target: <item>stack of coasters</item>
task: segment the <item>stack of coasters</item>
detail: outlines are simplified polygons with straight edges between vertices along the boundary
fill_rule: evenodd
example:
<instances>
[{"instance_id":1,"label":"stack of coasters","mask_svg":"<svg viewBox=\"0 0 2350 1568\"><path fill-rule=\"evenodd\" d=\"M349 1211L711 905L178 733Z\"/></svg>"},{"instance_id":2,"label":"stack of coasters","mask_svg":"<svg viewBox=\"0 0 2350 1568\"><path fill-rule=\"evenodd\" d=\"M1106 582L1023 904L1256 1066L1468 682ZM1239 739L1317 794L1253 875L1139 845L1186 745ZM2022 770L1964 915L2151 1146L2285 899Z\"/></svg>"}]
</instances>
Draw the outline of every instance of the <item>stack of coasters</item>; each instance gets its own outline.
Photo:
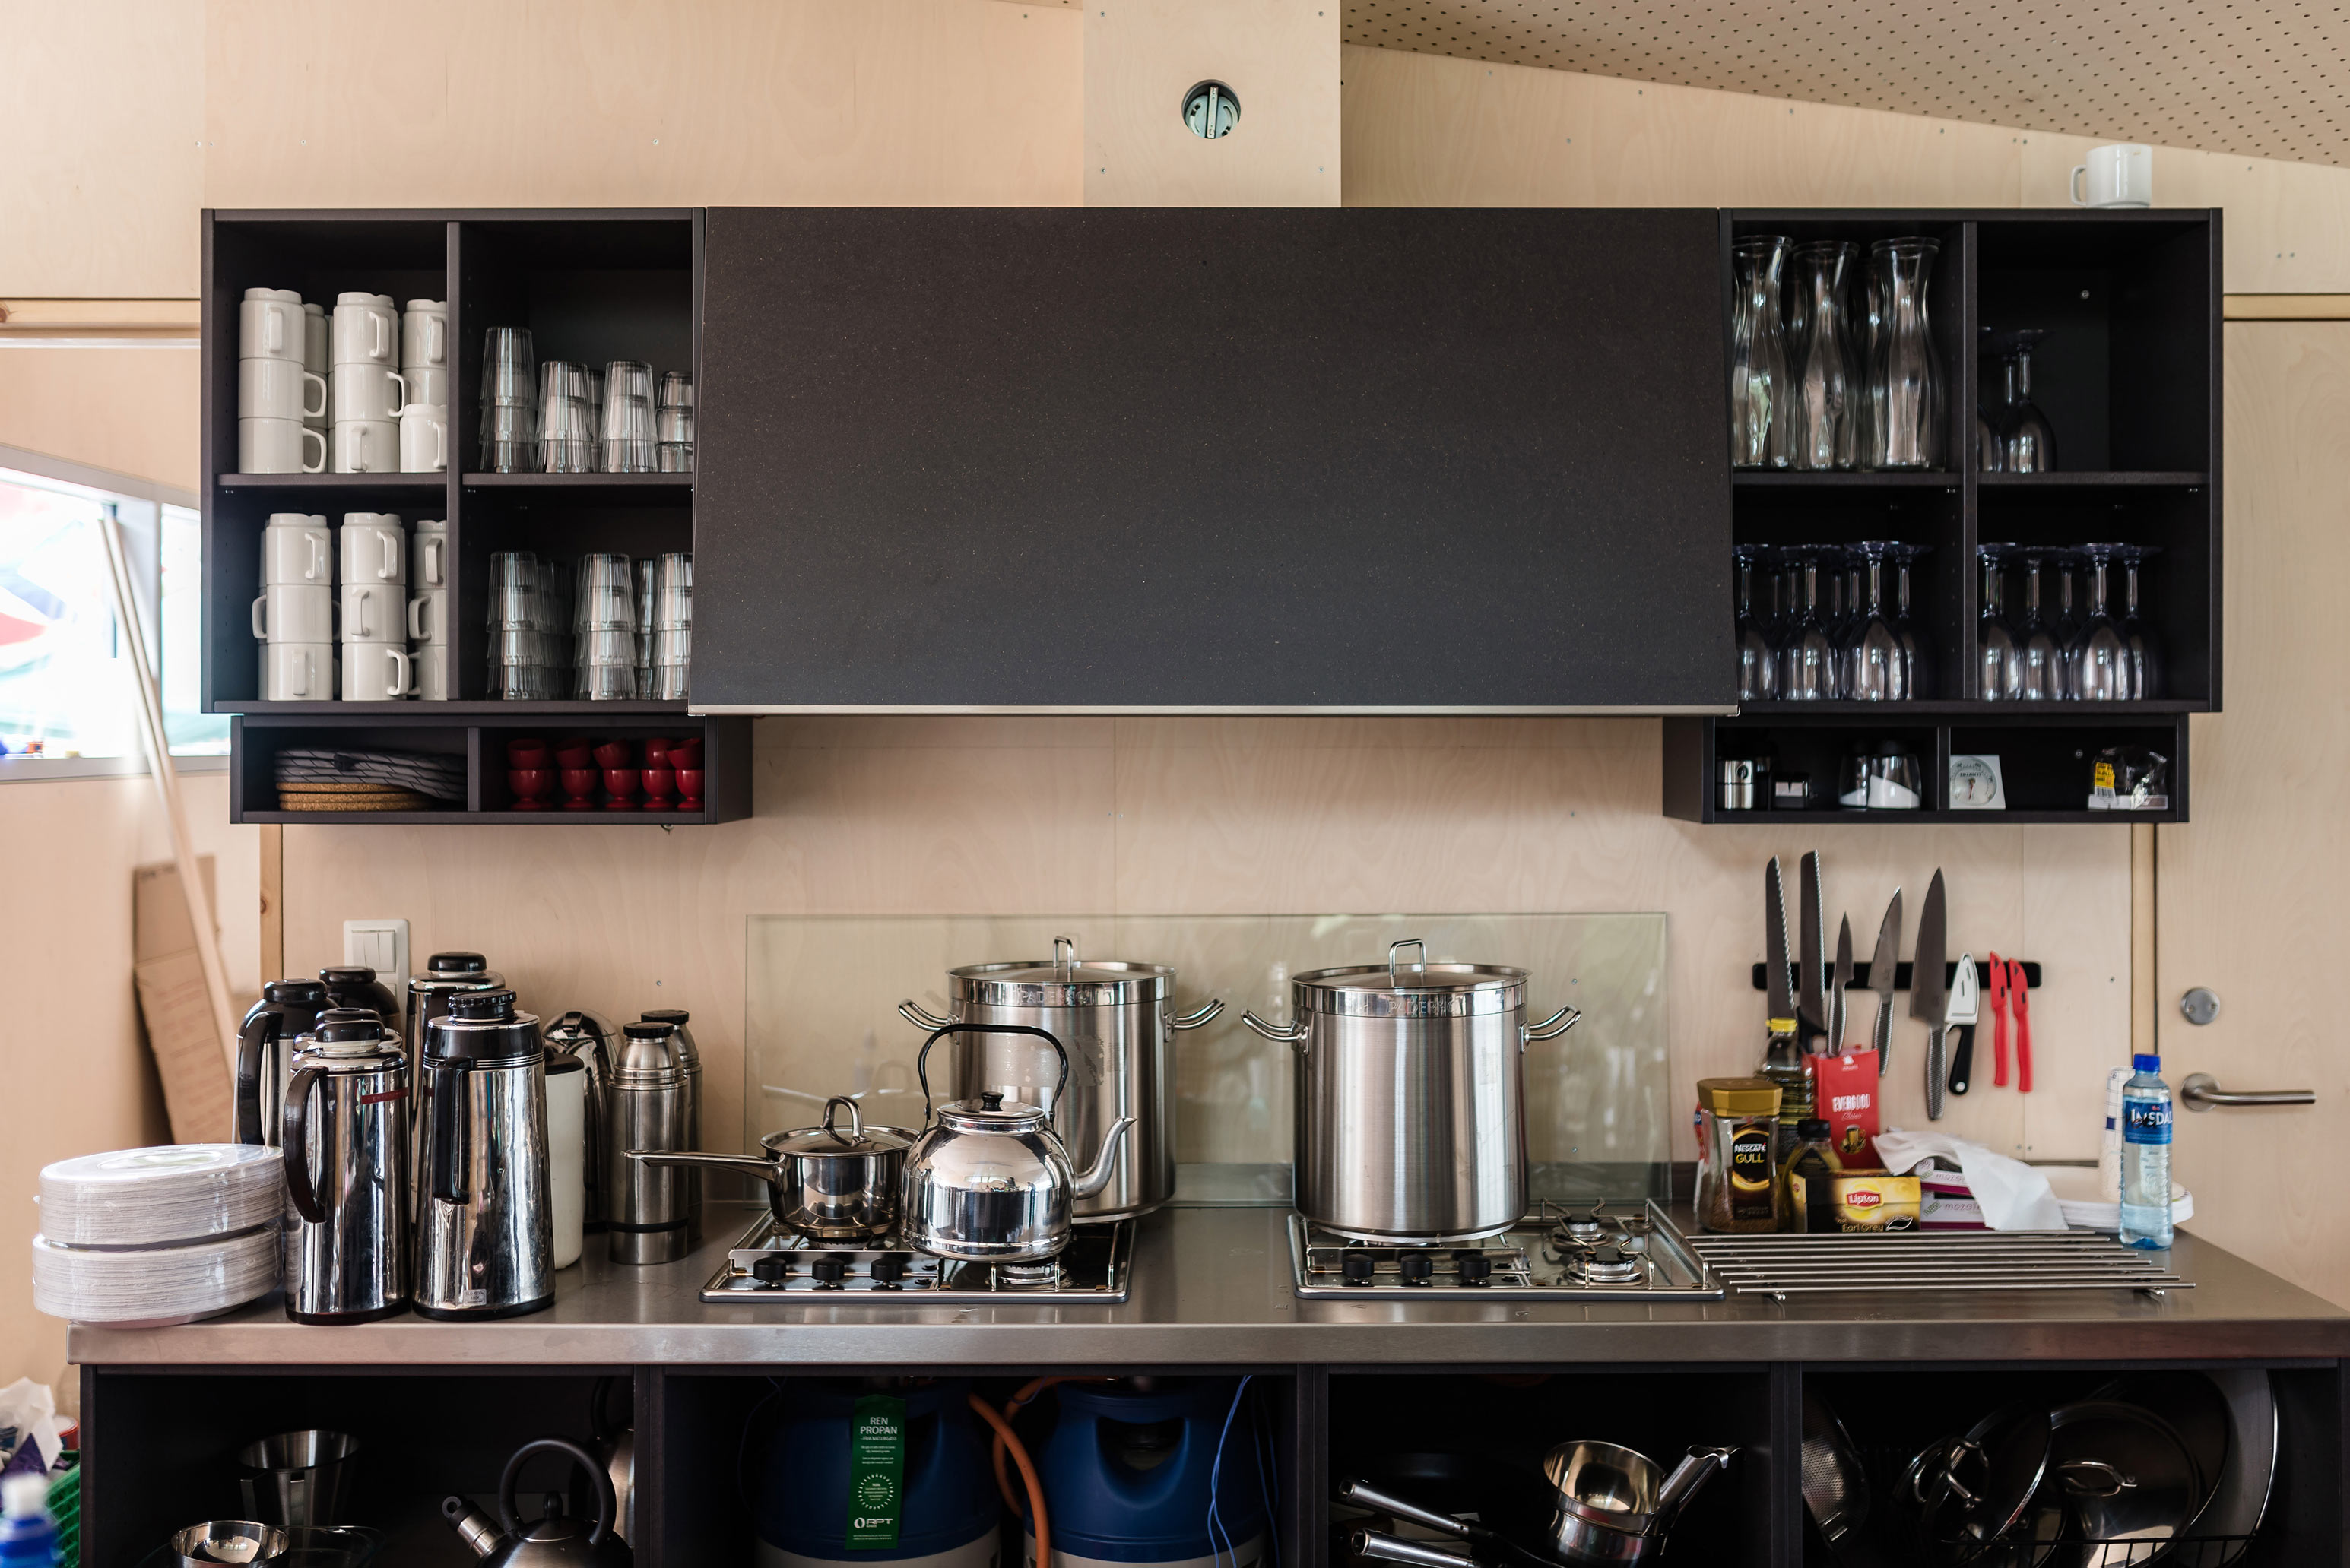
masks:
<instances>
[{"instance_id":1,"label":"stack of coasters","mask_svg":"<svg viewBox=\"0 0 2350 1568\"><path fill-rule=\"evenodd\" d=\"M465 769L463 758L429 753L301 748L278 753L274 763L281 810L303 812L413 811L462 807L465 795Z\"/></svg>"}]
</instances>

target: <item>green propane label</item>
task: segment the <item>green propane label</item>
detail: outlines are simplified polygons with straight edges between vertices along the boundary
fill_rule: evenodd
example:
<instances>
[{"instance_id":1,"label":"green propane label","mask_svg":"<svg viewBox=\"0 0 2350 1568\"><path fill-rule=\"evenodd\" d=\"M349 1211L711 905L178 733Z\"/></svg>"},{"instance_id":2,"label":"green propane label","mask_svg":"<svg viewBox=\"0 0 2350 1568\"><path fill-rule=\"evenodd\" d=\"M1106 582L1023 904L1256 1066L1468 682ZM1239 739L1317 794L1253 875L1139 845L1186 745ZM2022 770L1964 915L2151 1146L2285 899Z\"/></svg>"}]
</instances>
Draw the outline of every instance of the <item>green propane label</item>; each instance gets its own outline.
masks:
<instances>
[{"instance_id":1,"label":"green propane label","mask_svg":"<svg viewBox=\"0 0 2350 1568\"><path fill-rule=\"evenodd\" d=\"M898 1544L900 1524L907 1406L901 1398L870 1394L858 1398L852 1417L848 1514L846 1544L849 1548L893 1548Z\"/></svg>"}]
</instances>

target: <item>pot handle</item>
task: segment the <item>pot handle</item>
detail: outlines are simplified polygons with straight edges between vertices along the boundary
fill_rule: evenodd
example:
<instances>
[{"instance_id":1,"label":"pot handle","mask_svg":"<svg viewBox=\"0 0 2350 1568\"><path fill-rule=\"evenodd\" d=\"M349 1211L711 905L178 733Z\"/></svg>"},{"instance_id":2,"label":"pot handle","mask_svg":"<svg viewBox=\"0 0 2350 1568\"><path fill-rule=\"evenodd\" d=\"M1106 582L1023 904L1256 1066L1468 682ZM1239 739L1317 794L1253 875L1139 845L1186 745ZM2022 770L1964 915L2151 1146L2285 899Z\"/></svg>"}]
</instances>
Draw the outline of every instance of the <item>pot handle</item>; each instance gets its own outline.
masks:
<instances>
[{"instance_id":1,"label":"pot handle","mask_svg":"<svg viewBox=\"0 0 2350 1568\"><path fill-rule=\"evenodd\" d=\"M925 1098L924 1128L929 1127L931 1118L931 1096L927 1078L927 1058L930 1051L943 1036L952 1033L992 1034L1024 1034L1042 1039L1052 1047L1060 1064L1060 1075L1055 1090L1054 1105L1058 1107L1066 1089L1070 1074L1070 1063L1066 1049L1055 1036L1044 1030L1027 1025L948 1023L935 1028L918 1054L917 1073Z\"/></svg>"},{"instance_id":2,"label":"pot handle","mask_svg":"<svg viewBox=\"0 0 2350 1568\"><path fill-rule=\"evenodd\" d=\"M1223 1012L1224 1004L1220 998L1210 1002L1190 1013L1169 1016L1168 1025L1171 1030L1184 1031L1201 1027L1212 1021Z\"/></svg>"},{"instance_id":3,"label":"pot handle","mask_svg":"<svg viewBox=\"0 0 2350 1568\"><path fill-rule=\"evenodd\" d=\"M1057 935L1053 940L1054 956L1053 966L1056 971L1066 972L1073 971L1080 964L1074 938Z\"/></svg>"},{"instance_id":4,"label":"pot handle","mask_svg":"<svg viewBox=\"0 0 2350 1568\"><path fill-rule=\"evenodd\" d=\"M293 1075L282 1110L281 1141L287 1194L292 1206L303 1220L314 1224L325 1224L328 1218L319 1199L310 1168L308 1141L308 1103L315 1085L328 1075L317 1067L302 1067ZM331 1137L332 1122L326 1124Z\"/></svg>"},{"instance_id":5,"label":"pot handle","mask_svg":"<svg viewBox=\"0 0 2350 1568\"><path fill-rule=\"evenodd\" d=\"M261 1122L260 1097L265 1053L280 1040L285 1016L275 1010L254 1013L240 1031L235 1069L234 1111L234 1142L260 1146L267 1141Z\"/></svg>"},{"instance_id":6,"label":"pot handle","mask_svg":"<svg viewBox=\"0 0 2350 1568\"><path fill-rule=\"evenodd\" d=\"M959 1021L949 1017L942 1017L931 1013L909 998L901 1002L897 1008L898 1012L909 1022L924 1030L935 1030L948 1026Z\"/></svg>"},{"instance_id":7,"label":"pot handle","mask_svg":"<svg viewBox=\"0 0 2350 1568\"><path fill-rule=\"evenodd\" d=\"M765 1180L772 1186L780 1179L782 1168L778 1160L760 1157L693 1151L624 1150L628 1159L656 1166L690 1167L743 1171Z\"/></svg>"},{"instance_id":8,"label":"pot handle","mask_svg":"<svg viewBox=\"0 0 2350 1568\"><path fill-rule=\"evenodd\" d=\"M1419 962L1415 967L1424 968L1428 962L1426 942L1420 939L1405 939L1391 942L1389 949L1388 964L1392 980L1398 968L1398 953L1405 948L1417 948L1419 953Z\"/></svg>"},{"instance_id":9,"label":"pot handle","mask_svg":"<svg viewBox=\"0 0 2350 1568\"><path fill-rule=\"evenodd\" d=\"M1303 1050L1307 1037L1308 1026L1302 1018L1284 1025L1273 1025L1256 1016L1253 1011L1244 1011L1241 1019L1243 1024L1271 1042L1290 1044Z\"/></svg>"},{"instance_id":10,"label":"pot handle","mask_svg":"<svg viewBox=\"0 0 2350 1568\"><path fill-rule=\"evenodd\" d=\"M546 1452L560 1453L588 1473L594 1481L597 1510L595 1524L587 1543L597 1546L612 1534L617 1512L616 1494L609 1476L588 1451L568 1439L550 1437L534 1440L518 1449L510 1459L502 1476L498 1496L501 1523L509 1541L523 1535L524 1528L515 1507L516 1487L525 1461L536 1453Z\"/></svg>"},{"instance_id":11,"label":"pot handle","mask_svg":"<svg viewBox=\"0 0 2350 1568\"><path fill-rule=\"evenodd\" d=\"M1731 1447L1691 1448L1661 1486L1644 1534L1661 1534L1669 1528L1677 1513L1718 1470L1725 1468L1737 1450Z\"/></svg>"},{"instance_id":12,"label":"pot handle","mask_svg":"<svg viewBox=\"0 0 2350 1568\"><path fill-rule=\"evenodd\" d=\"M1527 1044L1544 1042L1558 1037L1573 1028L1580 1020L1580 1011L1566 1005L1543 1023L1522 1028L1522 1053Z\"/></svg>"},{"instance_id":13,"label":"pot handle","mask_svg":"<svg viewBox=\"0 0 2350 1568\"><path fill-rule=\"evenodd\" d=\"M1479 1568L1472 1557L1377 1532L1355 1531L1348 1539L1353 1554L1362 1558L1412 1565L1416 1568Z\"/></svg>"},{"instance_id":14,"label":"pot handle","mask_svg":"<svg viewBox=\"0 0 2350 1568\"><path fill-rule=\"evenodd\" d=\"M837 1140L851 1146L861 1145L866 1139L856 1101L847 1096L832 1096L826 1101L821 1125L824 1130ZM849 1136L844 1139L834 1125L837 1108L847 1106L851 1119Z\"/></svg>"},{"instance_id":15,"label":"pot handle","mask_svg":"<svg viewBox=\"0 0 2350 1568\"><path fill-rule=\"evenodd\" d=\"M1467 1521L1420 1506L1358 1480L1347 1480L1336 1490L1341 1501L1373 1510L1454 1538L1473 1540L1474 1532Z\"/></svg>"}]
</instances>

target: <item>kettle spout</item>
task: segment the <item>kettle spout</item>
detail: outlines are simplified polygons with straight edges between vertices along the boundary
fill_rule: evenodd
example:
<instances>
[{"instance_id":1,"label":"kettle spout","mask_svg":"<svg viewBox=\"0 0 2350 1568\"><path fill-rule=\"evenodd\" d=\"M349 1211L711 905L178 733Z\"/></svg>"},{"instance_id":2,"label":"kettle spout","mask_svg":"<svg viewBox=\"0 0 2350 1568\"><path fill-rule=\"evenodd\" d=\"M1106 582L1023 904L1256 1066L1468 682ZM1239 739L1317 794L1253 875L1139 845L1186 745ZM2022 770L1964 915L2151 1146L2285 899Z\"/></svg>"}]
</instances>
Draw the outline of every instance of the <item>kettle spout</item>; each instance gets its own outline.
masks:
<instances>
[{"instance_id":1,"label":"kettle spout","mask_svg":"<svg viewBox=\"0 0 2350 1568\"><path fill-rule=\"evenodd\" d=\"M1075 1179L1072 1189L1073 1197L1088 1198L1100 1193L1110 1181L1122 1142L1135 1124L1135 1118L1122 1116L1107 1128L1093 1167Z\"/></svg>"},{"instance_id":2,"label":"kettle spout","mask_svg":"<svg viewBox=\"0 0 2350 1568\"><path fill-rule=\"evenodd\" d=\"M463 1541L479 1557L488 1557L504 1542L498 1522L461 1496L452 1495L445 1498L442 1506L442 1514Z\"/></svg>"}]
</instances>

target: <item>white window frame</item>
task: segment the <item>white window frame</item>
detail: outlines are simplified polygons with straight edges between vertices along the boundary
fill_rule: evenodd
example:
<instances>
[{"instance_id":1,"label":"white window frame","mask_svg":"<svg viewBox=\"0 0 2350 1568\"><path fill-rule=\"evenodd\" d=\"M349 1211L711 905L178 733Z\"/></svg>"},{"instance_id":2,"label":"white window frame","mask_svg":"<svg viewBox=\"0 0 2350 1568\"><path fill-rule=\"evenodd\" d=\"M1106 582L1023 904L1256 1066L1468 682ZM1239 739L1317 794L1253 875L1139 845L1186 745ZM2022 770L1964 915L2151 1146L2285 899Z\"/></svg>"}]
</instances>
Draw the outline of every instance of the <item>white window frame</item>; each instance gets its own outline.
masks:
<instances>
[{"instance_id":1,"label":"white window frame","mask_svg":"<svg viewBox=\"0 0 2350 1568\"><path fill-rule=\"evenodd\" d=\"M137 612L146 624L151 646L161 650L161 509L166 505L200 513L199 498L192 491L89 466L47 454L0 443L0 479L73 494L101 504L117 503L136 580ZM140 776L150 772L143 744L135 755L113 758L0 756L0 783ZM225 755L174 757L175 774L192 774L225 772L231 759ZM126 682L123 701L134 701Z\"/></svg>"}]
</instances>

